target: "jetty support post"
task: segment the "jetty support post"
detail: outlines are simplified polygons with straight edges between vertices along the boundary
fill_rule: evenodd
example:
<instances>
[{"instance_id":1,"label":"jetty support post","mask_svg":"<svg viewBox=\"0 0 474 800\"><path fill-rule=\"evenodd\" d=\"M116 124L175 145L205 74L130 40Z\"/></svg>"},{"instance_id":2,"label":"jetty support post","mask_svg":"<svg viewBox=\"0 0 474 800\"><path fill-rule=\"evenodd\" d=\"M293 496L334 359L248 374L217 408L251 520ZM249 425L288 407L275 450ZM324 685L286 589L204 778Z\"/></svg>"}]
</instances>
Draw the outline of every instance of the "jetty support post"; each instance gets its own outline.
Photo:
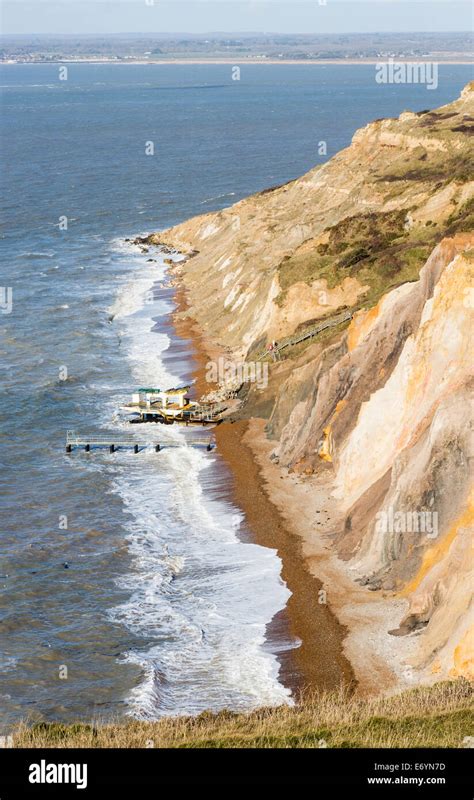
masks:
<instances>
[{"instance_id":1,"label":"jetty support post","mask_svg":"<svg viewBox=\"0 0 474 800\"><path fill-rule=\"evenodd\" d=\"M71 444L67 444L66 447L66 453L71 453L72 451L72 446Z\"/></svg>"},{"instance_id":2,"label":"jetty support post","mask_svg":"<svg viewBox=\"0 0 474 800\"><path fill-rule=\"evenodd\" d=\"M85 446L85 452L90 452L90 445L88 442Z\"/></svg>"},{"instance_id":3,"label":"jetty support post","mask_svg":"<svg viewBox=\"0 0 474 800\"><path fill-rule=\"evenodd\" d=\"M111 454L115 452L115 445L113 444L111 444L109 449Z\"/></svg>"},{"instance_id":4,"label":"jetty support post","mask_svg":"<svg viewBox=\"0 0 474 800\"><path fill-rule=\"evenodd\" d=\"M160 444L156 444L155 447L155 452L160 452L161 446L160 448Z\"/></svg>"},{"instance_id":5,"label":"jetty support post","mask_svg":"<svg viewBox=\"0 0 474 800\"><path fill-rule=\"evenodd\" d=\"M136 455L139 451L139 447L138 444L135 444L134 447L134 452Z\"/></svg>"}]
</instances>

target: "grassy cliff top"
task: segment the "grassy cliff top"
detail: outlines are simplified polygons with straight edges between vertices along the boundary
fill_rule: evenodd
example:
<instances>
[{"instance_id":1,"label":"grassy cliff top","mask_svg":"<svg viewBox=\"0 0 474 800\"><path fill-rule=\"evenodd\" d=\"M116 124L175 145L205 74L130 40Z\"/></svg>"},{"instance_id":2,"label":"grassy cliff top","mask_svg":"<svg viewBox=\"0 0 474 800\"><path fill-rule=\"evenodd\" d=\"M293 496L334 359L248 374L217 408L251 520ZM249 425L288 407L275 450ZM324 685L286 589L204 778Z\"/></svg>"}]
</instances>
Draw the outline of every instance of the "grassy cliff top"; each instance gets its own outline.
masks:
<instances>
[{"instance_id":1,"label":"grassy cliff top","mask_svg":"<svg viewBox=\"0 0 474 800\"><path fill-rule=\"evenodd\" d=\"M293 707L262 708L248 714L225 711L215 714L206 712L196 717L165 718L158 722L79 723L67 725L43 722L31 724L22 723L13 733L14 747L115 748L171 747L176 748L359 748L366 747L397 748L434 747L455 748L462 747L464 738L474 733L473 686L468 681L458 680L415 689L388 697L366 698L351 696L346 689L331 693L314 693Z\"/></svg>"}]
</instances>

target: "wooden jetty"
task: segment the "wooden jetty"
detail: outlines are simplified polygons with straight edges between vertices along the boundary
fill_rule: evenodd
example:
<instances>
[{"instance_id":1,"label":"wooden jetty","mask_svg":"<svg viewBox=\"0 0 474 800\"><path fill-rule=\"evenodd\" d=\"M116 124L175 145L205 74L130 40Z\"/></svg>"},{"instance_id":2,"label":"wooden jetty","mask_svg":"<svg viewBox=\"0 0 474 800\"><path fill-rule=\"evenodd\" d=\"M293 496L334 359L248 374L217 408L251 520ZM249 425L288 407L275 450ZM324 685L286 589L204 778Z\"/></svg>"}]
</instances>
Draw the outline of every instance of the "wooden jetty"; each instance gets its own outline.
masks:
<instances>
[{"instance_id":1,"label":"wooden jetty","mask_svg":"<svg viewBox=\"0 0 474 800\"><path fill-rule=\"evenodd\" d=\"M157 453L164 449L199 446L204 447L209 452L216 447L213 437L194 437L182 443L174 442L152 442L138 441L131 437L124 437L114 433L100 435L94 434L79 434L69 429L66 436L66 453L70 453L76 448L83 448L85 452L89 452L94 448L109 448L109 453L114 453L121 449L132 449L134 453L138 453L144 450L153 450Z\"/></svg>"}]
</instances>

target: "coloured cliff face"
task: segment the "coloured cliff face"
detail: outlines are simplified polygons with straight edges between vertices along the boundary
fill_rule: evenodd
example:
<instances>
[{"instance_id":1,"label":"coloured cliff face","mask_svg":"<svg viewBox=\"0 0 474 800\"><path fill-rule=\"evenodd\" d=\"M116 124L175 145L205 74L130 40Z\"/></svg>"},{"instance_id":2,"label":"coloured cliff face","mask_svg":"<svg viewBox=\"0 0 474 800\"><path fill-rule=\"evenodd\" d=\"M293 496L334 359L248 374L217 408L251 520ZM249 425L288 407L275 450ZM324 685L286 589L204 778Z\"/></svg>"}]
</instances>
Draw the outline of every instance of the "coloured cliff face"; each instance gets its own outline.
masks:
<instances>
[{"instance_id":1,"label":"coloured cliff face","mask_svg":"<svg viewBox=\"0 0 474 800\"><path fill-rule=\"evenodd\" d=\"M219 212L197 217L158 235L158 239L194 255L183 267L192 314L213 338L240 355L250 353L266 338L282 339L300 328L346 307L371 307L392 287L414 279L443 234L466 228L462 219L474 190L471 178L469 137L462 127L472 111L474 92L466 90L458 101L435 111L422 114L404 113L400 118L373 122L355 134L351 146L297 180L253 196Z\"/></svg>"},{"instance_id":2,"label":"coloured cliff face","mask_svg":"<svg viewBox=\"0 0 474 800\"><path fill-rule=\"evenodd\" d=\"M271 367L268 388L249 390L245 414L262 407L262 391L268 408L267 433L275 441L274 458L295 472L329 479L344 523L333 541L333 550L350 563L351 574L373 589L402 599L405 609L393 634L402 638L416 629L419 633L410 662L420 681L472 674L470 623L471 575L469 486L472 478L472 442L469 436L472 377L470 353L473 325L473 212L472 147L469 133L474 107L472 84L456 102L437 110L374 122L355 134L351 147L296 181L244 200L227 210L197 218L157 236L160 240L194 253L182 269L191 305L190 311L212 340L226 347L236 360L253 358L269 340L284 342L349 308L353 318L286 351L283 362Z\"/></svg>"}]
</instances>

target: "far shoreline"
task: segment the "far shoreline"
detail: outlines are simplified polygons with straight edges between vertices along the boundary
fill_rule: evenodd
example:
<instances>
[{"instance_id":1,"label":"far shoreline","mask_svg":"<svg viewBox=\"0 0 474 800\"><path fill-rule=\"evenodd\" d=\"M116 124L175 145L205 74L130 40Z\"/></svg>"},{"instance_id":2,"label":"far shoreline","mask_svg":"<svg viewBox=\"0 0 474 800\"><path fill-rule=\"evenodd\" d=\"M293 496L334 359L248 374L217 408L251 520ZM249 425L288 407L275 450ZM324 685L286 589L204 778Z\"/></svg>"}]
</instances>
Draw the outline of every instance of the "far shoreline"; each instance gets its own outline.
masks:
<instances>
[{"instance_id":1,"label":"far shoreline","mask_svg":"<svg viewBox=\"0 0 474 800\"><path fill-rule=\"evenodd\" d=\"M0 64L6 66L30 66L34 65L45 66L69 64L82 65L141 65L165 66L174 65L216 65L233 66L260 65L280 65L303 66L330 65L339 66L376 65L389 62L389 58L351 59L270 59L264 58L234 59L219 59L215 58L203 59L174 59L162 60L140 59L121 60L109 59L70 59L66 58L48 61L1 61ZM474 65L474 59L463 58L452 59L423 58L392 59L394 63L435 63L439 66L452 65L470 66Z\"/></svg>"}]
</instances>

